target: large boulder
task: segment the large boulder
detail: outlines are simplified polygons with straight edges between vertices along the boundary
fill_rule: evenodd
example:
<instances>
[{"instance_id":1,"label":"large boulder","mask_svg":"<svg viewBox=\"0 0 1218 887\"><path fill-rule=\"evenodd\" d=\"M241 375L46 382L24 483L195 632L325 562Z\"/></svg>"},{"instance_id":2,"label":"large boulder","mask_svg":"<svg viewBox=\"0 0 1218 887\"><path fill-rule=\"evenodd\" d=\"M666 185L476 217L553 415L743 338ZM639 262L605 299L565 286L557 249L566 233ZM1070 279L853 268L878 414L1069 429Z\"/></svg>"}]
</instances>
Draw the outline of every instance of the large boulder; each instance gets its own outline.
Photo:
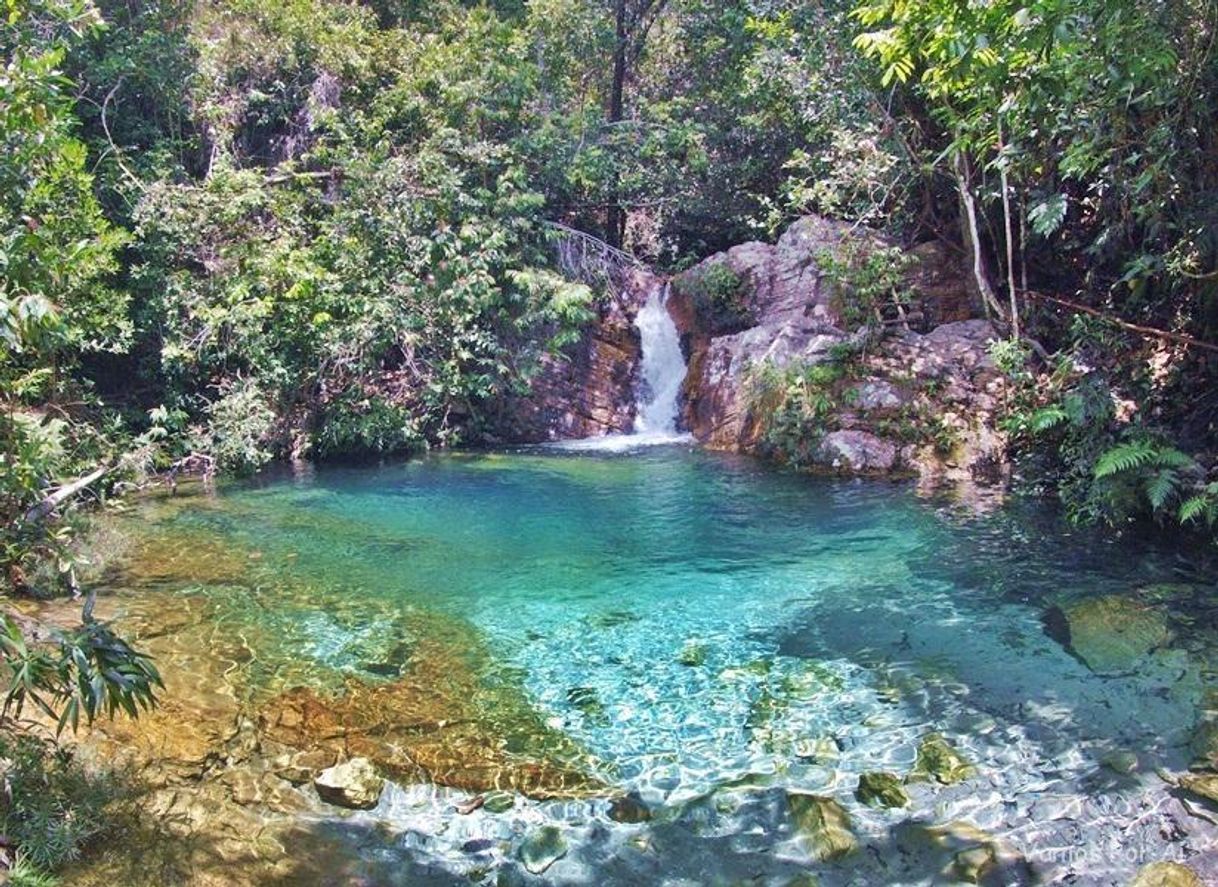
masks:
<instances>
[{"instance_id":1,"label":"large boulder","mask_svg":"<svg viewBox=\"0 0 1218 887\"><path fill-rule=\"evenodd\" d=\"M889 472L896 466L898 449L891 443L862 430L841 430L830 433L823 438L816 451L817 461L825 466L855 474Z\"/></svg>"},{"instance_id":2,"label":"large boulder","mask_svg":"<svg viewBox=\"0 0 1218 887\"><path fill-rule=\"evenodd\" d=\"M787 793L787 805L795 833L805 845L810 855L821 861L831 861L852 853L857 849L858 843L852 829L852 822L846 810L834 799L813 794L792 791Z\"/></svg>"},{"instance_id":3,"label":"large boulder","mask_svg":"<svg viewBox=\"0 0 1218 887\"><path fill-rule=\"evenodd\" d=\"M1054 605L1043 617L1047 633L1064 645L1096 674L1107 675L1130 673L1150 653L1168 642L1172 635L1162 609L1127 595L1113 594Z\"/></svg>"},{"instance_id":4,"label":"large boulder","mask_svg":"<svg viewBox=\"0 0 1218 887\"><path fill-rule=\"evenodd\" d=\"M384 787L384 781L369 761L363 758L355 758L324 770L315 777L314 786L322 799L331 804L354 809L371 809L377 805Z\"/></svg>"},{"instance_id":5,"label":"large boulder","mask_svg":"<svg viewBox=\"0 0 1218 887\"><path fill-rule=\"evenodd\" d=\"M749 450L758 442L760 430L750 415L747 392L748 370L765 362L779 367L794 361L821 361L847 337L830 305L832 294L817 263L822 253L838 251L843 240L851 235L847 224L811 216L795 221L774 245L756 242L738 245L701 263L673 279L674 314L690 345L690 371L686 381L685 422L700 441L716 449ZM741 303L753 325L724 335L695 309L697 289L712 268L724 267L742 283Z\"/></svg>"},{"instance_id":6,"label":"large boulder","mask_svg":"<svg viewBox=\"0 0 1218 887\"><path fill-rule=\"evenodd\" d=\"M887 245L877 234L811 215L793 223L775 244L745 243L711 257L673 280L673 314L688 350L689 370L684 391L683 422L701 443L715 449L766 454L767 399L754 384L758 369L823 363L867 340L864 331L849 328L839 312L841 293L823 271L826 254L840 260L847 241ZM962 270L936 247L920 247L912 252L917 261L908 273L910 284L917 287L922 303L916 317L949 320L925 333L905 328L869 345L854 367L855 385L823 420L829 435L820 453L811 453L813 464L848 473L914 472L931 481L948 483L956 487L995 487L1007 478L1006 438L996 425L1004 381L987 354L996 333L988 321L968 319L970 299ZM738 306L725 315L720 304L698 290L709 282L725 283L739 281ZM901 430L900 445L884 437Z\"/></svg>"}]
</instances>

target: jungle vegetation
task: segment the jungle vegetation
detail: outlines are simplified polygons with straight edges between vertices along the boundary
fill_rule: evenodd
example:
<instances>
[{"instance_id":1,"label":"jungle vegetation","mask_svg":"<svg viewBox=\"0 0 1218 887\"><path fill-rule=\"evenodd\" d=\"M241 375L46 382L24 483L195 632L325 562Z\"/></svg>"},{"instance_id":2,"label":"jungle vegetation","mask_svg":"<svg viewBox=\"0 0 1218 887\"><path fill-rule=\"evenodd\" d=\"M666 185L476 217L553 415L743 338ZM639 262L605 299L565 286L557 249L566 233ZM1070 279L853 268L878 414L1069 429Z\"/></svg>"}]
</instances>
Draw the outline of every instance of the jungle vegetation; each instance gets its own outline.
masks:
<instances>
[{"instance_id":1,"label":"jungle vegetation","mask_svg":"<svg viewBox=\"0 0 1218 887\"><path fill-rule=\"evenodd\" d=\"M903 245L936 238L954 251L976 287L976 307L1004 331L994 356L1020 387L1007 421L1034 485L1061 499L1074 519L1116 523L1149 518L1202 530L1218 518L1214 457L1218 339L1218 5L1205 0L334 0L4 0L0 23L0 578L8 595L78 594L76 533L81 509L151 472L189 468L250 473L276 457L361 457L493 439L498 405L527 388L541 356L567 345L591 316L598 293L561 275L553 260L554 223L590 233L663 269L678 270L732 243L769 236L809 211L879 229ZM150 705L160 676L149 662L91 618L87 602L80 631L37 639L13 616L2 617L7 719L31 705L64 728L94 716Z\"/></svg>"}]
</instances>

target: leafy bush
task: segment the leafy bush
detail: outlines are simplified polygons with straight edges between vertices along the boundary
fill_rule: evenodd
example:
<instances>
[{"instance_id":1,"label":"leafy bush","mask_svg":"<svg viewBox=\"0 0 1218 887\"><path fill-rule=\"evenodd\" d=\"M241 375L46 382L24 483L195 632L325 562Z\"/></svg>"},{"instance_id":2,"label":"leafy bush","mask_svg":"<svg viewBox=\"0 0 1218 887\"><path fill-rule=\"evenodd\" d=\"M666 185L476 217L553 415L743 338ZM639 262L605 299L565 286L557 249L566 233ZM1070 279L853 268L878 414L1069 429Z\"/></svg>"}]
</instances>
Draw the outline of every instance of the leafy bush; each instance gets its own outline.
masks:
<instances>
[{"instance_id":1,"label":"leafy bush","mask_svg":"<svg viewBox=\"0 0 1218 887\"><path fill-rule=\"evenodd\" d=\"M830 419L850 395L840 383L848 377L850 365L836 362L814 364L798 363L780 367L767 363L753 369L749 377L749 397L752 414L760 424L765 448L772 456L795 467L807 465L822 437L831 430Z\"/></svg>"},{"instance_id":2,"label":"leafy bush","mask_svg":"<svg viewBox=\"0 0 1218 887\"><path fill-rule=\"evenodd\" d=\"M314 439L314 450L320 458L362 457L419 451L426 448L427 442L410 410L377 396L360 398L355 394L345 394L325 406Z\"/></svg>"},{"instance_id":3,"label":"leafy bush","mask_svg":"<svg viewBox=\"0 0 1218 887\"><path fill-rule=\"evenodd\" d=\"M270 461L274 453L268 445L269 437L276 418L260 388L251 380L238 380L231 384L220 398L206 406L207 426L201 442L203 451L212 454L218 469L238 474L252 474Z\"/></svg>"},{"instance_id":4,"label":"leafy bush","mask_svg":"<svg viewBox=\"0 0 1218 887\"><path fill-rule=\"evenodd\" d=\"M125 796L125 789L113 775L92 775L77 761L71 750L29 735L0 734L0 776L5 790L0 794L0 828L15 847L21 866L10 872L11 883L18 883L18 874L26 884L48 883L40 870L53 871L78 858L83 849L107 833L113 805Z\"/></svg>"},{"instance_id":5,"label":"leafy bush","mask_svg":"<svg viewBox=\"0 0 1218 887\"><path fill-rule=\"evenodd\" d=\"M834 306L848 327L882 327L885 309L892 307L902 310L911 304L913 296L906 277L917 260L899 247L872 246L856 239L846 239L837 252L823 251L816 258L825 275L834 285Z\"/></svg>"},{"instance_id":6,"label":"leafy bush","mask_svg":"<svg viewBox=\"0 0 1218 887\"><path fill-rule=\"evenodd\" d=\"M713 262L694 269L676 279L676 285L680 292L691 299L697 323L702 330L711 336L728 334L746 329L755 323L755 318L746 300L747 296L745 281L725 262Z\"/></svg>"}]
</instances>

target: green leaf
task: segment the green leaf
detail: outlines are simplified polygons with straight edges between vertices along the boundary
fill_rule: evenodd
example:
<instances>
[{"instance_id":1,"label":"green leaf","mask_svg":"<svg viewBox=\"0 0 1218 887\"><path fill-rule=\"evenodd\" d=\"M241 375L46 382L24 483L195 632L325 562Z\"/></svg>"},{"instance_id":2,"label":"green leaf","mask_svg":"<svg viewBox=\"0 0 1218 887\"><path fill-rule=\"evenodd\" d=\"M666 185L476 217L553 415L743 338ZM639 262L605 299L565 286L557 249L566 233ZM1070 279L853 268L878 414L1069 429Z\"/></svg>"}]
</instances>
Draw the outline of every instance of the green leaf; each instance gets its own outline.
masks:
<instances>
[{"instance_id":1,"label":"green leaf","mask_svg":"<svg viewBox=\"0 0 1218 887\"><path fill-rule=\"evenodd\" d=\"M1067 210L1067 200L1065 195L1059 193L1051 196L1032 207L1028 214L1028 221L1035 233L1043 237L1047 237L1057 231L1064 222Z\"/></svg>"}]
</instances>

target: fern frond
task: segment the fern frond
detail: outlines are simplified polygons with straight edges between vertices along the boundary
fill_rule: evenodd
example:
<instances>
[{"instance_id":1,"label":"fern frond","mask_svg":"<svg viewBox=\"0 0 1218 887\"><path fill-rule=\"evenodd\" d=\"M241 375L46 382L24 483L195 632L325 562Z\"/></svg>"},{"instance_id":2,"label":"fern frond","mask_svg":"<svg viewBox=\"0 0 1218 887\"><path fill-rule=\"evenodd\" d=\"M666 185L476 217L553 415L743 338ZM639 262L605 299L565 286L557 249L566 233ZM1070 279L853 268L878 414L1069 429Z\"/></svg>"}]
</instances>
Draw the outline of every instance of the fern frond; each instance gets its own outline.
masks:
<instances>
[{"instance_id":1,"label":"fern frond","mask_svg":"<svg viewBox=\"0 0 1218 887\"><path fill-rule=\"evenodd\" d=\"M1144 466L1153 462L1158 448L1154 443L1146 439L1140 439L1117 445L1103 453L1097 461L1094 470L1094 476L1099 479L1130 471Z\"/></svg>"},{"instance_id":2,"label":"fern frond","mask_svg":"<svg viewBox=\"0 0 1218 887\"><path fill-rule=\"evenodd\" d=\"M1059 405L1055 404L1038 410L1032 415L1030 424L1033 432L1042 433L1055 427L1066 421L1069 417L1066 411Z\"/></svg>"},{"instance_id":3,"label":"fern frond","mask_svg":"<svg viewBox=\"0 0 1218 887\"><path fill-rule=\"evenodd\" d=\"M1193 458L1182 451L1169 447L1161 447L1155 453L1152 460L1154 465L1161 468L1176 469L1188 468L1194 464Z\"/></svg>"},{"instance_id":4,"label":"fern frond","mask_svg":"<svg viewBox=\"0 0 1218 887\"><path fill-rule=\"evenodd\" d=\"M1208 494L1203 493L1188 498L1179 506L1178 519L1180 523L1189 523L1204 517L1207 523L1212 525L1218 517L1218 504Z\"/></svg>"},{"instance_id":5,"label":"fern frond","mask_svg":"<svg viewBox=\"0 0 1218 887\"><path fill-rule=\"evenodd\" d=\"M1148 479L1145 485L1145 493L1154 511L1159 512L1175 494L1179 484L1179 477L1176 471L1170 468L1166 468L1161 470L1152 477Z\"/></svg>"}]
</instances>

